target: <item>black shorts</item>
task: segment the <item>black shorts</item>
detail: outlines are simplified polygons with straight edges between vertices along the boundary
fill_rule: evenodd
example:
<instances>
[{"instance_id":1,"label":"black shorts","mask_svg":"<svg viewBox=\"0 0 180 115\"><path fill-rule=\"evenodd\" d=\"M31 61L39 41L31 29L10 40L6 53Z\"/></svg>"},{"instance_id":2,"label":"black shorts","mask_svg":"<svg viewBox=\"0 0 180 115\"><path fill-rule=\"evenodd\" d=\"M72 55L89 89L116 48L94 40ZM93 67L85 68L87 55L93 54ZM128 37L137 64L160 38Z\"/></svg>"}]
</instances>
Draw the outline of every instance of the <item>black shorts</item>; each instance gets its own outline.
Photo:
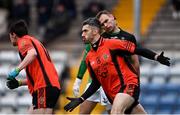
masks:
<instances>
[{"instance_id":1,"label":"black shorts","mask_svg":"<svg viewBox=\"0 0 180 115\"><path fill-rule=\"evenodd\" d=\"M34 91L32 95L33 97L32 101L33 107L33 109L46 108L54 108L57 102L60 95L60 89L59 89L56 87L43 87L45 88L41 88L35 91L35 93Z\"/></svg>"}]
</instances>

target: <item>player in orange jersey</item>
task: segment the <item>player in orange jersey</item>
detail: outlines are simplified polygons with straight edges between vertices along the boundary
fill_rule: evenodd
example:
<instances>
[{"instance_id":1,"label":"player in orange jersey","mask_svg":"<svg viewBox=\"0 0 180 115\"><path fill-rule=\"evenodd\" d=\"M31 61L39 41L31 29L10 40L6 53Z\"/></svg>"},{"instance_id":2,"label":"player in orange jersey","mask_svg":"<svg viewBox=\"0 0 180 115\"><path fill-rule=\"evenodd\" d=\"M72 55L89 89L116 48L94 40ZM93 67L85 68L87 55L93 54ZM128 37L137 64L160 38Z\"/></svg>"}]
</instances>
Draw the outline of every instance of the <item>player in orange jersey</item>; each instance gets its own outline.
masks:
<instances>
[{"instance_id":1,"label":"player in orange jersey","mask_svg":"<svg viewBox=\"0 0 180 115\"><path fill-rule=\"evenodd\" d=\"M78 98L68 98L71 102L67 104L64 108L67 111L71 111L76 107L83 102L94 93L98 90L101 85L109 100L112 104L111 114L124 114L125 110L126 110L134 104L137 104L139 99L140 87L140 81L138 80L138 76L136 72L132 70L130 66L126 63L124 58L127 58L124 56L128 55L137 54L152 60L155 60L165 65L170 66L169 58L168 57L164 57L163 52L159 55L152 51L144 48L138 47L132 42L127 40L109 39L104 39L101 35L100 33L101 29L101 23L95 18L89 18L83 22L82 32L82 36L84 43L90 43L92 47L90 51L88 53L86 59L86 64L91 75L92 79L92 81L90 85L86 91Z\"/></svg>"},{"instance_id":2,"label":"player in orange jersey","mask_svg":"<svg viewBox=\"0 0 180 115\"><path fill-rule=\"evenodd\" d=\"M35 38L29 35L28 34L28 29L25 22L23 20L19 20L11 25L9 31L10 40L13 45L18 47L19 54L22 60L19 65L16 66L16 68L9 72L7 80L7 84L8 88L13 89L23 85L28 85L29 92L31 93L32 97L32 105L29 110L30 115L31 114L52 114L53 110L58 99L60 94L60 84L58 79L58 75L55 68L54 64L53 64L49 55L47 51L43 45ZM27 79L21 81L16 79L15 77L18 76L19 72L24 69L26 70Z\"/></svg>"}]
</instances>

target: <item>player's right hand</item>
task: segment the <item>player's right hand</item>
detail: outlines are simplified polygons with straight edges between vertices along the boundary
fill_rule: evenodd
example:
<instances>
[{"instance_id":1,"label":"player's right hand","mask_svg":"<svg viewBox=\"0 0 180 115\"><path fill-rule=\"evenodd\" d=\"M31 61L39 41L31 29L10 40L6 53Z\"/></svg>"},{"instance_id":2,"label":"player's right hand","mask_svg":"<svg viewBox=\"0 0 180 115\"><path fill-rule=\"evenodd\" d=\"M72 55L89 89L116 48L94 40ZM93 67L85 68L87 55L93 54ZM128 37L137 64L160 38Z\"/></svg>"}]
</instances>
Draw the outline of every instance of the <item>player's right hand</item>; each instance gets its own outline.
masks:
<instances>
[{"instance_id":1,"label":"player's right hand","mask_svg":"<svg viewBox=\"0 0 180 115\"><path fill-rule=\"evenodd\" d=\"M19 81L14 78L7 78L7 80L6 84L9 89L14 89L19 87L21 83L21 81Z\"/></svg>"},{"instance_id":2,"label":"player's right hand","mask_svg":"<svg viewBox=\"0 0 180 115\"><path fill-rule=\"evenodd\" d=\"M65 104L64 110L69 111L69 112L73 111L74 107L75 108L85 100L81 97L77 98L73 98L67 97L67 99L71 101L72 102L69 102L66 106Z\"/></svg>"},{"instance_id":3,"label":"player's right hand","mask_svg":"<svg viewBox=\"0 0 180 115\"><path fill-rule=\"evenodd\" d=\"M73 93L75 97L78 97L79 95L80 87L80 83L81 85L82 80L78 78L76 78L76 79L73 86Z\"/></svg>"}]
</instances>

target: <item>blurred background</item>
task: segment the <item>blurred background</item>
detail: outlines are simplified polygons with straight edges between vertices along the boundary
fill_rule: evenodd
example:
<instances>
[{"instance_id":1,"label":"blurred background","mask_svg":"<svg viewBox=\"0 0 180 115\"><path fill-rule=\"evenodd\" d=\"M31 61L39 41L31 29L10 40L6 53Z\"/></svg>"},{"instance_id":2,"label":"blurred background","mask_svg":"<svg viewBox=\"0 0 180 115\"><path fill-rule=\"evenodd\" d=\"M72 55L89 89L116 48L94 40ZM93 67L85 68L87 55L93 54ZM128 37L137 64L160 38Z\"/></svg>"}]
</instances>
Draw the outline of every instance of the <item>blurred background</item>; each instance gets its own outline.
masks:
<instances>
[{"instance_id":1,"label":"blurred background","mask_svg":"<svg viewBox=\"0 0 180 115\"><path fill-rule=\"evenodd\" d=\"M141 74L140 78L141 82L141 89L140 102L149 114L180 114L180 51L180 0L0 0L0 113L3 114L14 113L21 114L26 113L28 108L31 104L31 97L26 87L22 87L12 91L6 88L6 81L7 73L18 64L20 60L16 50L10 43L7 32L8 26L13 20L20 19L26 20L30 29L30 34L34 36L42 42L49 51L50 55L53 60L59 75L59 79L63 88L56 108L54 112L57 114L69 114L63 110L64 105L67 103L66 96L73 96L72 92L72 88L82 56L84 45L80 37L80 32L82 21L89 17L95 16L98 11L105 9L111 11L115 16L120 27L125 30L135 35L139 44L143 46L159 53L165 50L165 55L171 58L172 67L167 67L159 64L159 63L142 58L140 58L141 64ZM98 105L92 113L95 114L105 114L105 108L100 105ZM87 82L88 74L86 71L86 77L84 77L81 87L81 92L83 92ZM23 79L26 76L23 70L19 76L19 79ZM78 113L78 108L71 113Z\"/></svg>"}]
</instances>

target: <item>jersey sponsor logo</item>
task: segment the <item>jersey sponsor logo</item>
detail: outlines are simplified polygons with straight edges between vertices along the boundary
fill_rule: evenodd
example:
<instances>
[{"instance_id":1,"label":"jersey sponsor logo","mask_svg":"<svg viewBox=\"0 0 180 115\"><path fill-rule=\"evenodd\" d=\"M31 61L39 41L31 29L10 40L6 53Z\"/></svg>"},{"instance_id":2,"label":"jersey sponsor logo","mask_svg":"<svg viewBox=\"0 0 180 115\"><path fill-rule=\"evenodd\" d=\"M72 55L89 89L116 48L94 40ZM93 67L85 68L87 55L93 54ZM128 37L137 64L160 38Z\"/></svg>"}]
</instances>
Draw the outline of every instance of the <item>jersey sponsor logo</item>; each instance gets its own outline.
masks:
<instances>
[{"instance_id":1,"label":"jersey sponsor logo","mask_svg":"<svg viewBox=\"0 0 180 115\"><path fill-rule=\"evenodd\" d=\"M94 69L95 72L97 76L104 78L106 78L108 75L108 64L106 63L102 63L104 64L101 64Z\"/></svg>"},{"instance_id":2,"label":"jersey sponsor logo","mask_svg":"<svg viewBox=\"0 0 180 115\"><path fill-rule=\"evenodd\" d=\"M97 64L100 64L101 62L100 57L97 57L96 60Z\"/></svg>"}]
</instances>

